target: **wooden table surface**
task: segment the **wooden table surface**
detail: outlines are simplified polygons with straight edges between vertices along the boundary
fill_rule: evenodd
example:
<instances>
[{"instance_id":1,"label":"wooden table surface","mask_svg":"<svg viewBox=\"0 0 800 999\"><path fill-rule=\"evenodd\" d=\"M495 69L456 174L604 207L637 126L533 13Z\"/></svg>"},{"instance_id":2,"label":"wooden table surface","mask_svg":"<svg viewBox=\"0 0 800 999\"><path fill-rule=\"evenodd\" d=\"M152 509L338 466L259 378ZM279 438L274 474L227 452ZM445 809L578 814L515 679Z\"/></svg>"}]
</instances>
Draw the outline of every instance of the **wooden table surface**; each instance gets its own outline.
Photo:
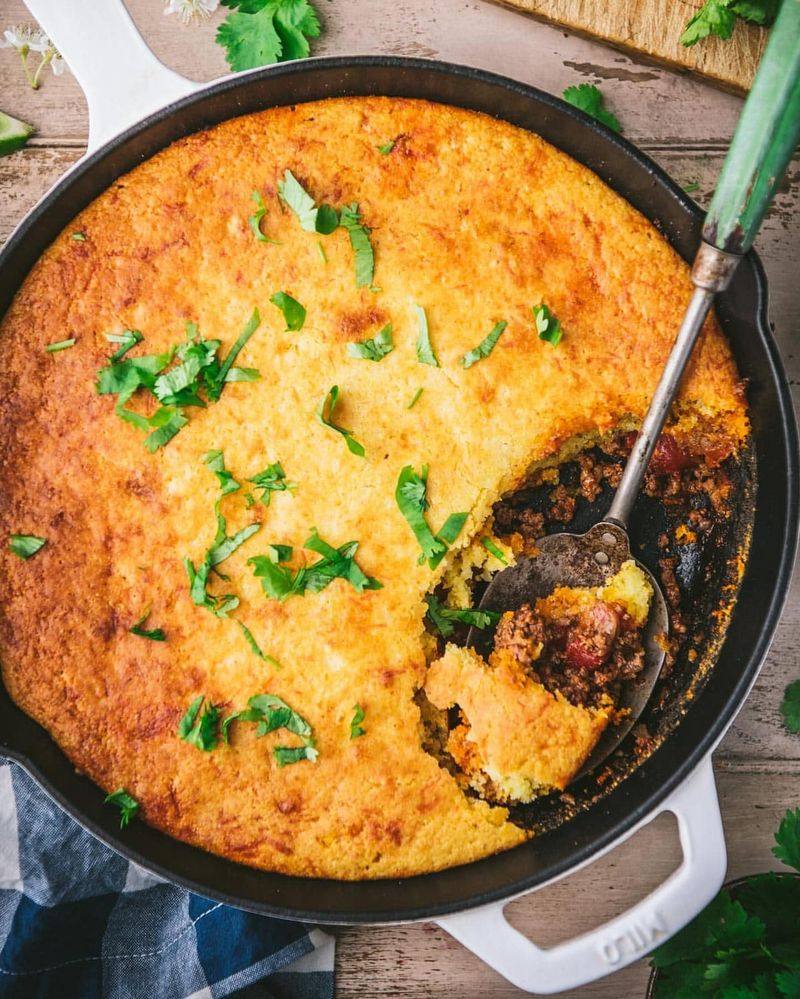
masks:
<instances>
[{"instance_id":1,"label":"wooden table surface","mask_svg":"<svg viewBox=\"0 0 800 999\"><path fill-rule=\"evenodd\" d=\"M701 203L712 189L741 105L740 100L691 78L639 62L606 47L563 32L505 8L473 0L318 0L325 30L314 50L319 54L389 53L437 58L493 70L559 95L568 84L587 82L600 84L627 137L657 160L680 184L698 182ZM800 738L784 731L778 709L785 684L800 676L800 589L795 586L757 685L714 758L728 844L730 877L779 865L771 856L772 834L784 809L800 805ZM435 926L414 923L402 927L338 929L337 995L341 997L508 997L522 995ZM662 817L612 854L574 876L509 905L510 920L539 944L552 945L619 913L649 892L678 864L680 856L674 820ZM57 79L48 73L39 93L26 88L15 52L0 49L0 108L35 124L38 133L26 150L0 160L0 244L27 210L82 153L87 135L87 111L79 86L68 73ZM756 243L769 276L772 322L794 387L800 374L796 341L800 332L800 164L796 160ZM224 74L226 67L213 35L221 13L202 26L183 27L174 17L163 17L161 0L129 0L128 5L154 51L176 70L201 81ZM648 974L645 960L611 977L570 994L585 999L634 999L643 995ZM21 0L0 0L0 29L27 18Z\"/></svg>"}]
</instances>

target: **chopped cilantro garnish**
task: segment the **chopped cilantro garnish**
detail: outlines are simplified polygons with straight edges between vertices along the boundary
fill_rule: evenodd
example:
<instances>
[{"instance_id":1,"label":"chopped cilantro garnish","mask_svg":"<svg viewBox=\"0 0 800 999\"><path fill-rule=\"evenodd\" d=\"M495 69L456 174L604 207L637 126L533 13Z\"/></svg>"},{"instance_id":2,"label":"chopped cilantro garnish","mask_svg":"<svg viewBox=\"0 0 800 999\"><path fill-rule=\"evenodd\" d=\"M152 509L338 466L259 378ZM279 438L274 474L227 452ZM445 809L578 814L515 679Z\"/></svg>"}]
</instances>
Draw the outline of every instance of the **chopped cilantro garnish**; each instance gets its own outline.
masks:
<instances>
[{"instance_id":1,"label":"chopped cilantro garnish","mask_svg":"<svg viewBox=\"0 0 800 999\"><path fill-rule=\"evenodd\" d=\"M262 472L246 480L262 491L260 499L264 506L269 506L272 492L279 491L293 491L298 487L298 483L287 481L283 467L279 461L268 465Z\"/></svg>"},{"instance_id":2,"label":"chopped cilantro garnish","mask_svg":"<svg viewBox=\"0 0 800 999\"><path fill-rule=\"evenodd\" d=\"M108 341L121 344L106 366L98 372L97 390L100 395L111 394L118 396L115 411L120 418L142 430L150 432L143 443L152 453L170 440L189 422L182 409L192 406L206 407L201 391L210 402L218 400L227 381L236 380L250 381L259 376L255 370L232 368L235 358L260 324L259 310L254 310L246 326L233 345L225 360L220 363L216 355L222 343L218 340L197 339L198 332L195 323L187 323L187 339L163 354L126 358L127 352L144 338L139 331L126 331L122 334L107 334ZM162 405L152 416L146 417L124 407L139 388L150 392ZM176 366L167 371L174 359L178 361Z\"/></svg>"},{"instance_id":3,"label":"chopped cilantro garnish","mask_svg":"<svg viewBox=\"0 0 800 999\"><path fill-rule=\"evenodd\" d=\"M554 347L558 346L563 336L563 332L560 322L551 311L547 305L543 303L532 308L533 315L539 339L543 340L550 343Z\"/></svg>"},{"instance_id":4,"label":"chopped cilantro garnish","mask_svg":"<svg viewBox=\"0 0 800 999\"><path fill-rule=\"evenodd\" d=\"M396 143L397 139L392 139L385 143L378 145L377 148L381 154L385 156L391 153Z\"/></svg>"},{"instance_id":5,"label":"chopped cilantro garnish","mask_svg":"<svg viewBox=\"0 0 800 999\"><path fill-rule=\"evenodd\" d=\"M481 610L474 608L451 608L441 604L432 594L425 597L427 605L426 617L444 638L450 637L454 630L454 622L463 623L481 630L498 622L501 616L499 612Z\"/></svg>"},{"instance_id":6,"label":"chopped cilantro garnish","mask_svg":"<svg viewBox=\"0 0 800 999\"><path fill-rule=\"evenodd\" d=\"M27 560L43 548L46 543L46 539L32 535L10 534L9 547L12 553L23 559Z\"/></svg>"},{"instance_id":7,"label":"chopped cilantro garnish","mask_svg":"<svg viewBox=\"0 0 800 999\"><path fill-rule=\"evenodd\" d=\"M282 313L286 323L287 331L297 332L301 330L304 324L306 316L306 309L295 299L286 292L281 291L274 294L270 297L270 302L276 306Z\"/></svg>"},{"instance_id":8,"label":"chopped cilantro garnish","mask_svg":"<svg viewBox=\"0 0 800 999\"><path fill-rule=\"evenodd\" d=\"M355 556L360 543L354 540L336 548L322 540L314 527L311 535L302 546L320 555L320 559L310 565L303 565L294 571L285 564L293 557L293 547L282 545L270 545L267 556L255 556L248 560L248 564L254 566L254 575L261 579L262 587L267 596L282 602L293 596L322 592L336 577L346 580L359 592L383 588L382 584L375 578L367 576L356 563Z\"/></svg>"},{"instance_id":9,"label":"chopped cilantro garnish","mask_svg":"<svg viewBox=\"0 0 800 999\"><path fill-rule=\"evenodd\" d=\"M423 464L421 474L417 475L412 466L407 464L402 470L398 479L395 496L399 508L412 530L422 550L420 562L427 560L431 569L436 568L451 544L455 541L468 517L468 513L456 513L450 515L437 535L433 534L425 518L425 512L428 508L427 493L428 466Z\"/></svg>"},{"instance_id":10,"label":"chopped cilantro garnish","mask_svg":"<svg viewBox=\"0 0 800 999\"><path fill-rule=\"evenodd\" d=\"M504 565L509 565L508 560L505 554L494 542L490 537L482 537L481 542L482 546Z\"/></svg>"},{"instance_id":11,"label":"chopped cilantro garnish","mask_svg":"<svg viewBox=\"0 0 800 999\"><path fill-rule=\"evenodd\" d=\"M350 242L355 258L356 286L372 288L374 272L374 253L369 236L370 230L362 222L357 202L342 208L340 214L340 224L347 230Z\"/></svg>"},{"instance_id":12,"label":"chopped cilantro garnish","mask_svg":"<svg viewBox=\"0 0 800 999\"><path fill-rule=\"evenodd\" d=\"M327 257L324 249L321 242L317 240L317 250L320 257L323 263L327 265Z\"/></svg>"},{"instance_id":13,"label":"chopped cilantro garnish","mask_svg":"<svg viewBox=\"0 0 800 999\"><path fill-rule=\"evenodd\" d=\"M235 594L215 595L211 594L207 591L208 579L212 566L207 556L197 569L189 558L184 558L183 562L189 581L191 599L196 606L204 607L218 617L224 618L239 605L239 599Z\"/></svg>"},{"instance_id":14,"label":"chopped cilantro garnish","mask_svg":"<svg viewBox=\"0 0 800 999\"><path fill-rule=\"evenodd\" d=\"M424 387L419 387L416 391L410 402L407 407L409 410L413 408L423 393L424 391Z\"/></svg>"},{"instance_id":15,"label":"chopped cilantro garnish","mask_svg":"<svg viewBox=\"0 0 800 999\"><path fill-rule=\"evenodd\" d=\"M314 747L313 731L309 723L277 695L263 694L250 697L247 709L232 714L225 718L222 725L223 739L228 744L228 727L234 721L258 722L257 737L262 737L273 731L285 729L299 736L304 741L301 747L274 747L273 753L280 766L306 759L314 762L319 754Z\"/></svg>"},{"instance_id":16,"label":"chopped cilantro garnish","mask_svg":"<svg viewBox=\"0 0 800 999\"><path fill-rule=\"evenodd\" d=\"M338 402L339 392L338 386L334 385L329 391L318 407L316 415L320 423L343 436L349 451L358 456L365 457L365 448L353 437L353 432L340 426L333 422L334 412Z\"/></svg>"},{"instance_id":17,"label":"chopped cilantro garnish","mask_svg":"<svg viewBox=\"0 0 800 999\"><path fill-rule=\"evenodd\" d=\"M257 209L255 213L248 217L248 223L257 241L276 245L280 245L277 241L266 236L262 230L261 225L262 221L266 214L267 209L259 192L255 189L251 195L251 199L256 203Z\"/></svg>"},{"instance_id":18,"label":"chopped cilantro garnish","mask_svg":"<svg viewBox=\"0 0 800 999\"><path fill-rule=\"evenodd\" d=\"M217 477L220 484L221 492L222 497L238 490L241 484L236 481L231 472L226 469L223 453L220 449L215 449L207 452L201 459Z\"/></svg>"},{"instance_id":19,"label":"chopped cilantro garnish","mask_svg":"<svg viewBox=\"0 0 800 999\"><path fill-rule=\"evenodd\" d=\"M58 352L70 348L75 345L76 341L74 337L50 344L45 347L46 351L52 353Z\"/></svg>"},{"instance_id":20,"label":"chopped cilantro garnish","mask_svg":"<svg viewBox=\"0 0 800 999\"><path fill-rule=\"evenodd\" d=\"M70 239L74 241L86 241L86 234L81 231L76 231L70 234Z\"/></svg>"},{"instance_id":21,"label":"chopped cilantro garnish","mask_svg":"<svg viewBox=\"0 0 800 999\"><path fill-rule=\"evenodd\" d=\"M372 338L356 342L347 343L347 355L355 358L366 359L377 362L394 350L392 334L392 325L390 322Z\"/></svg>"},{"instance_id":22,"label":"chopped cilantro garnish","mask_svg":"<svg viewBox=\"0 0 800 999\"><path fill-rule=\"evenodd\" d=\"M584 83L579 85L569 87L562 93L565 101L599 121L615 132L620 133L622 129L617 118L604 107L604 96L597 87L591 84Z\"/></svg>"},{"instance_id":23,"label":"chopped cilantro garnish","mask_svg":"<svg viewBox=\"0 0 800 999\"><path fill-rule=\"evenodd\" d=\"M209 701L198 719L198 715L205 698L202 694L193 700L179 724L178 735L184 741L204 751L210 751L214 749L218 741L218 726L221 713L220 708Z\"/></svg>"},{"instance_id":24,"label":"chopped cilantro garnish","mask_svg":"<svg viewBox=\"0 0 800 999\"><path fill-rule=\"evenodd\" d=\"M361 724L365 718L365 713L362 707L358 703L353 706L354 714L350 724L350 738L353 739L365 735L366 731Z\"/></svg>"},{"instance_id":25,"label":"chopped cilantro garnish","mask_svg":"<svg viewBox=\"0 0 800 999\"><path fill-rule=\"evenodd\" d=\"M800 733L800 679L792 682L786 687L782 704L780 709L784 719L784 724L789 731L795 733Z\"/></svg>"},{"instance_id":26,"label":"chopped cilantro garnish","mask_svg":"<svg viewBox=\"0 0 800 999\"><path fill-rule=\"evenodd\" d=\"M104 803L113 805L119 808L121 812L120 819L120 828L122 829L126 827L139 810L140 806L136 799L121 788L105 797Z\"/></svg>"},{"instance_id":27,"label":"chopped cilantro garnish","mask_svg":"<svg viewBox=\"0 0 800 999\"><path fill-rule=\"evenodd\" d=\"M294 176L291 171L287 169L282 180L278 182L278 193L281 199L297 217L302 228L309 232L316 232L326 235L331 233L339 226L339 219L336 210L331 206L323 204L318 207L311 196Z\"/></svg>"},{"instance_id":28,"label":"chopped cilantro garnish","mask_svg":"<svg viewBox=\"0 0 800 999\"><path fill-rule=\"evenodd\" d=\"M417 316L419 329L416 346L418 362L439 368L439 362L433 350L430 340L427 318L424 308L414 304L413 308Z\"/></svg>"},{"instance_id":29,"label":"chopped cilantro garnish","mask_svg":"<svg viewBox=\"0 0 800 999\"><path fill-rule=\"evenodd\" d=\"M255 505L256 500L252 493L248 491L248 492L244 494L244 498L247 510L251 508Z\"/></svg>"},{"instance_id":30,"label":"chopped cilantro garnish","mask_svg":"<svg viewBox=\"0 0 800 999\"><path fill-rule=\"evenodd\" d=\"M162 642L166 640L166 635L163 629L159 628L148 630L143 627L150 615L151 611L149 606L140 618L129 629L132 634L155 641Z\"/></svg>"},{"instance_id":31,"label":"chopped cilantro garnish","mask_svg":"<svg viewBox=\"0 0 800 999\"><path fill-rule=\"evenodd\" d=\"M250 648L257 657L278 669L281 668L281 664L273 657L264 653L259 646L251 632L243 622L237 620L237 622Z\"/></svg>"},{"instance_id":32,"label":"chopped cilantro garnish","mask_svg":"<svg viewBox=\"0 0 800 999\"><path fill-rule=\"evenodd\" d=\"M212 568L228 558L251 537L261 529L261 523L253 523L243 528L231 536L224 537L209 549L206 556L210 563Z\"/></svg>"},{"instance_id":33,"label":"chopped cilantro garnish","mask_svg":"<svg viewBox=\"0 0 800 999\"><path fill-rule=\"evenodd\" d=\"M489 356L503 333L507 326L507 321L499 321L479 345L466 353L461 359L461 364L465 369L470 367L480 360Z\"/></svg>"}]
</instances>

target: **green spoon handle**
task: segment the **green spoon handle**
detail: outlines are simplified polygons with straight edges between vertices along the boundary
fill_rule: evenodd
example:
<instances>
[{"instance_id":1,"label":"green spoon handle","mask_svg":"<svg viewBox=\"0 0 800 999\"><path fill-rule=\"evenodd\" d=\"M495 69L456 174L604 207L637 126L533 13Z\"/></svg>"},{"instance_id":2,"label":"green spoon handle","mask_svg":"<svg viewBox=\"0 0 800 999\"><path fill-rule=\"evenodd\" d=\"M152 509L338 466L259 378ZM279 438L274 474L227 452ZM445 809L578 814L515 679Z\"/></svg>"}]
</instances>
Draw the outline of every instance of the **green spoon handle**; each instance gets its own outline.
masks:
<instances>
[{"instance_id":1,"label":"green spoon handle","mask_svg":"<svg viewBox=\"0 0 800 999\"><path fill-rule=\"evenodd\" d=\"M718 249L731 253L744 254L749 250L800 138L800 0L784 0L772 30L754 82L742 112L709 209L703 231L703 239Z\"/></svg>"}]
</instances>

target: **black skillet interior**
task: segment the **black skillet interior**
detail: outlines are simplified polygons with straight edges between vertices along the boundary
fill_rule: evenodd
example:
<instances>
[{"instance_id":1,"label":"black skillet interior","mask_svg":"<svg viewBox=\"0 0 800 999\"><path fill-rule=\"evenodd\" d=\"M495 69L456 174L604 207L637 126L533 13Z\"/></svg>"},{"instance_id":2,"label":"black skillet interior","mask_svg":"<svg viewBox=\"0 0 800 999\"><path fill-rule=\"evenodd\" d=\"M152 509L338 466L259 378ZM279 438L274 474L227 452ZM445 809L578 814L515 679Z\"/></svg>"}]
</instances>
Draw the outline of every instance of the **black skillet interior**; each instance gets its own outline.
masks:
<instances>
[{"instance_id":1,"label":"black skillet interior","mask_svg":"<svg viewBox=\"0 0 800 999\"><path fill-rule=\"evenodd\" d=\"M202 852L137 822L120 834L116 816L102 806L102 792L77 772L44 731L16 708L0 686L0 750L25 765L53 797L96 835L139 863L202 894L252 910L327 923L387 922L435 916L505 898L559 876L599 852L652 812L714 746L745 697L769 645L787 591L796 542L798 482L796 428L783 370L767 326L765 276L753 254L744 260L729 291L719 298L718 312L749 384L748 395L754 431L754 459L762 501L755 510L752 551L720 660L689 711L664 744L631 775L566 824L511 851L461 868L402 880L350 883L294 878L252 870ZM61 229L119 176L176 139L229 118L273 106L337 96L374 94L423 98L485 112L535 132L589 167L659 227L683 258L691 259L699 238L702 213L646 156L579 112L540 91L481 71L418 60L377 57L344 58L290 64L222 81L133 127L72 171L28 217L0 255L0 314L4 312L31 267Z\"/></svg>"}]
</instances>

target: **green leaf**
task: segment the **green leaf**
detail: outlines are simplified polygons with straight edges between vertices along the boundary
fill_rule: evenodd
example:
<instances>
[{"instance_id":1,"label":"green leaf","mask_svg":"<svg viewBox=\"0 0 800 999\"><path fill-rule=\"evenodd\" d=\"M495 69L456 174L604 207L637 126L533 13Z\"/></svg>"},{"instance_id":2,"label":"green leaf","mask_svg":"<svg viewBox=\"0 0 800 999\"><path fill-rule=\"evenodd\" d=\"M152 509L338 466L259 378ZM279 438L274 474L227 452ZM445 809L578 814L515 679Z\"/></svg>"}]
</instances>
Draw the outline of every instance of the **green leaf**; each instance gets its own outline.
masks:
<instances>
[{"instance_id":1,"label":"green leaf","mask_svg":"<svg viewBox=\"0 0 800 999\"><path fill-rule=\"evenodd\" d=\"M274 294L270 297L270 302L276 306L282 313L286 323L287 331L297 332L303 328L306 316L306 309L295 299L286 292L281 291Z\"/></svg>"},{"instance_id":2,"label":"green leaf","mask_svg":"<svg viewBox=\"0 0 800 999\"><path fill-rule=\"evenodd\" d=\"M454 622L459 622L482 630L497 623L501 616L499 612L486 611L475 608L451 608L441 604L435 596L430 594L425 597L427 608L426 617L441 635L445 638L449 638L454 632Z\"/></svg>"},{"instance_id":3,"label":"green leaf","mask_svg":"<svg viewBox=\"0 0 800 999\"><path fill-rule=\"evenodd\" d=\"M362 222L357 202L342 208L340 214L340 223L347 231L352 249L354 253L356 282L357 287L372 287L374 275L374 253L369 236L370 230Z\"/></svg>"},{"instance_id":4,"label":"green leaf","mask_svg":"<svg viewBox=\"0 0 800 999\"><path fill-rule=\"evenodd\" d=\"M10 534L9 547L12 553L25 560L27 560L41 550L47 542L46 539L32 535Z\"/></svg>"},{"instance_id":5,"label":"green leaf","mask_svg":"<svg viewBox=\"0 0 800 999\"><path fill-rule=\"evenodd\" d=\"M410 402L407 407L408 410L412 409L420 398L424 391L424 387L419 387L416 391Z\"/></svg>"},{"instance_id":6,"label":"green leaf","mask_svg":"<svg viewBox=\"0 0 800 999\"><path fill-rule=\"evenodd\" d=\"M504 565L509 565L508 560L505 554L494 542L491 538L483 537L481 541L482 546Z\"/></svg>"},{"instance_id":7,"label":"green leaf","mask_svg":"<svg viewBox=\"0 0 800 999\"><path fill-rule=\"evenodd\" d=\"M243 622L237 620L237 622L250 648L257 657L275 667L281 669L281 664L273 657L264 653L259 646L251 632Z\"/></svg>"},{"instance_id":8,"label":"green leaf","mask_svg":"<svg viewBox=\"0 0 800 999\"><path fill-rule=\"evenodd\" d=\"M561 341L563 334L560 322L554 315L546 304L543 303L532 308L533 315L539 339L549 342L553 347L557 347Z\"/></svg>"},{"instance_id":9,"label":"green leaf","mask_svg":"<svg viewBox=\"0 0 800 999\"><path fill-rule=\"evenodd\" d=\"M273 754L280 767L296 763L305 760L315 763L318 757L318 752L313 745L309 743L301 747L285 747L281 746L273 748Z\"/></svg>"},{"instance_id":10,"label":"green leaf","mask_svg":"<svg viewBox=\"0 0 800 999\"><path fill-rule=\"evenodd\" d=\"M450 515L437 535L433 534L424 516L428 506L427 497L427 485L428 467L424 465L419 476L411 466L407 465L402 470L398 479L395 496L398 507L414 533L422 551L420 562L427 559L430 569L436 568L451 544L455 541L468 517L468 513L455 513Z\"/></svg>"},{"instance_id":11,"label":"green leaf","mask_svg":"<svg viewBox=\"0 0 800 999\"><path fill-rule=\"evenodd\" d=\"M273 752L280 766L306 759L314 761L318 755L314 745L312 728L306 720L280 697L270 694L260 694L249 698L247 710L232 714L225 719L222 726L224 742L228 743L228 727L234 720L254 722L258 723L257 735L261 737L267 734L284 728L302 738L305 745L298 747L274 747Z\"/></svg>"},{"instance_id":12,"label":"green leaf","mask_svg":"<svg viewBox=\"0 0 800 999\"><path fill-rule=\"evenodd\" d=\"M698 999L705 991L704 964L682 963L673 965L661 971L656 983L654 995L656 999Z\"/></svg>"},{"instance_id":13,"label":"green leaf","mask_svg":"<svg viewBox=\"0 0 800 999\"><path fill-rule=\"evenodd\" d=\"M305 591L304 581L305 575L305 568L300 568L295 572L287 567L280 565L271 556L255 556L248 559L248 565L253 566L254 576L260 579L263 591L270 598L283 602L290 597L296 595L303 595Z\"/></svg>"},{"instance_id":14,"label":"green leaf","mask_svg":"<svg viewBox=\"0 0 800 999\"><path fill-rule=\"evenodd\" d=\"M317 250L320 257L323 263L327 265L327 257L324 249L321 242L317 240Z\"/></svg>"},{"instance_id":15,"label":"green leaf","mask_svg":"<svg viewBox=\"0 0 800 999\"><path fill-rule=\"evenodd\" d=\"M385 156L391 153L396 143L397 139L393 139L383 144L378 145L377 148L381 154Z\"/></svg>"},{"instance_id":16,"label":"green leaf","mask_svg":"<svg viewBox=\"0 0 800 999\"><path fill-rule=\"evenodd\" d=\"M191 599L195 605L206 608L217 617L226 618L229 612L237 607L239 603L239 598L232 594L227 594L219 596L211 594L207 591L208 577L212 566L207 554L205 559L196 570L193 563L189 558L184 558L183 563L189 579Z\"/></svg>"},{"instance_id":17,"label":"green leaf","mask_svg":"<svg viewBox=\"0 0 800 999\"><path fill-rule=\"evenodd\" d=\"M206 372L207 391L210 399L217 401L221 394L225 384L228 380L228 376L238 355L258 328L261 322L259 310L255 307L252 313L241 333L237 338L215 376L211 376Z\"/></svg>"},{"instance_id":18,"label":"green leaf","mask_svg":"<svg viewBox=\"0 0 800 999\"><path fill-rule=\"evenodd\" d=\"M762 26L770 26L774 21L780 8L781 0L734 0L728 4L731 10L739 17Z\"/></svg>"},{"instance_id":19,"label":"green leaf","mask_svg":"<svg viewBox=\"0 0 800 999\"><path fill-rule=\"evenodd\" d=\"M217 31L215 41L225 49L225 58L233 71L241 71L277 62L282 58L283 46L274 22L274 15L270 4L255 14L238 13L230 14L220 25Z\"/></svg>"},{"instance_id":20,"label":"green leaf","mask_svg":"<svg viewBox=\"0 0 800 999\"><path fill-rule=\"evenodd\" d=\"M780 994L788 999L798 999L800 996L800 970L790 970L778 972L775 977L776 984Z\"/></svg>"},{"instance_id":21,"label":"green leaf","mask_svg":"<svg viewBox=\"0 0 800 999\"><path fill-rule=\"evenodd\" d=\"M390 322L373 338L347 344L347 356L378 362L394 350L392 334L392 326Z\"/></svg>"},{"instance_id":22,"label":"green leaf","mask_svg":"<svg viewBox=\"0 0 800 999\"><path fill-rule=\"evenodd\" d=\"M770 950L785 943L795 942L796 950L797 966L800 967L800 879L788 873L767 872L750 878L737 890L738 898L748 913L760 919L766 925L766 942Z\"/></svg>"},{"instance_id":23,"label":"green leaf","mask_svg":"<svg viewBox=\"0 0 800 999\"><path fill-rule=\"evenodd\" d=\"M150 426L155 428L145 439L144 444L149 452L153 453L171 440L189 422L187 417L180 410L163 405L149 421Z\"/></svg>"},{"instance_id":24,"label":"green leaf","mask_svg":"<svg viewBox=\"0 0 800 999\"><path fill-rule=\"evenodd\" d=\"M276 245L280 245L277 241L266 236L261 227L262 221L266 214L266 207L260 193L255 189L251 195L251 199L256 203L257 209L255 213L248 217L248 223L257 241Z\"/></svg>"},{"instance_id":25,"label":"green leaf","mask_svg":"<svg viewBox=\"0 0 800 999\"><path fill-rule=\"evenodd\" d=\"M269 465L262 472L246 480L262 490L260 499L264 506L269 507L272 492L279 491L293 491L298 487L298 483L287 481L283 467L279 461Z\"/></svg>"},{"instance_id":26,"label":"green leaf","mask_svg":"<svg viewBox=\"0 0 800 999\"><path fill-rule=\"evenodd\" d=\"M349 451L358 456L365 457L365 449L355 438L352 431L337 425L333 419L336 406L338 402L339 392L338 386L334 385L329 391L318 407L316 414L320 423L343 436Z\"/></svg>"},{"instance_id":27,"label":"green leaf","mask_svg":"<svg viewBox=\"0 0 800 999\"><path fill-rule=\"evenodd\" d=\"M70 234L70 239L74 241L83 242L87 239L85 232L77 231Z\"/></svg>"},{"instance_id":28,"label":"green leaf","mask_svg":"<svg viewBox=\"0 0 800 999\"><path fill-rule=\"evenodd\" d=\"M126 330L121 334L106 334L106 339L112 343L118 343L122 346L110 357L111 362L115 362L121 360L130 349L144 339L143 334L138 330Z\"/></svg>"},{"instance_id":29,"label":"green leaf","mask_svg":"<svg viewBox=\"0 0 800 999\"><path fill-rule=\"evenodd\" d=\"M353 707L354 714L350 724L350 738L353 739L365 735L366 731L361 724L365 718L365 713L362 707L357 702Z\"/></svg>"},{"instance_id":30,"label":"green leaf","mask_svg":"<svg viewBox=\"0 0 800 999\"><path fill-rule=\"evenodd\" d=\"M184 741L204 751L210 751L214 749L218 741L218 725L221 712L218 707L209 702L198 719L198 714L205 698L201 693L190 705L179 724L178 735Z\"/></svg>"},{"instance_id":31,"label":"green leaf","mask_svg":"<svg viewBox=\"0 0 800 999\"><path fill-rule=\"evenodd\" d=\"M132 634L154 641L162 642L166 640L166 635L162 628L147 630L143 627L149 617L151 612L149 606L142 616L129 629Z\"/></svg>"},{"instance_id":32,"label":"green leaf","mask_svg":"<svg viewBox=\"0 0 800 999\"><path fill-rule=\"evenodd\" d=\"M76 341L75 337L47 345L45 349L48 352L53 353L68 349L75 345Z\"/></svg>"},{"instance_id":33,"label":"green leaf","mask_svg":"<svg viewBox=\"0 0 800 999\"><path fill-rule=\"evenodd\" d=\"M221 495L224 496L237 491L241 488L240 483L236 481L231 472L226 469L223 453L220 449L209 450L201 459L210 469L216 475L221 487Z\"/></svg>"},{"instance_id":34,"label":"green leaf","mask_svg":"<svg viewBox=\"0 0 800 999\"><path fill-rule=\"evenodd\" d=\"M680 37L680 41L683 46L688 47L713 34L722 39L729 39L735 26L735 14L728 8L728 0L707 0L703 7L688 21Z\"/></svg>"},{"instance_id":35,"label":"green leaf","mask_svg":"<svg viewBox=\"0 0 800 999\"><path fill-rule=\"evenodd\" d=\"M416 347L418 362L435 367L440 367L439 362L433 350L430 340L427 317L424 309L417 305L412 306L417 316L419 329Z\"/></svg>"},{"instance_id":36,"label":"green leaf","mask_svg":"<svg viewBox=\"0 0 800 999\"><path fill-rule=\"evenodd\" d=\"M289 209L297 216L302 229L309 232L316 232L316 227L318 210L312 197L303 187L290 170L286 169L284 176L278 183L277 187L279 196Z\"/></svg>"},{"instance_id":37,"label":"green leaf","mask_svg":"<svg viewBox=\"0 0 800 999\"><path fill-rule=\"evenodd\" d=\"M339 217L339 213L331 206L326 204L322 204L318 207L315 227L317 233L324 235L332 234L339 226L340 222Z\"/></svg>"},{"instance_id":38,"label":"green leaf","mask_svg":"<svg viewBox=\"0 0 800 999\"><path fill-rule=\"evenodd\" d=\"M104 803L113 805L119 808L121 812L120 819L120 828L122 829L126 827L139 810L140 806L136 799L121 788L105 797Z\"/></svg>"},{"instance_id":39,"label":"green leaf","mask_svg":"<svg viewBox=\"0 0 800 999\"><path fill-rule=\"evenodd\" d=\"M782 704L780 709L784 719L784 723L787 729L793 733L800 733L800 679L792 682L786 687Z\"/></svg>"},{"instance_id":40,"label":"green leaf","mask_svg":"<svg viewBox=\"0 0 800 999\"><path fill-rule=\"evenodd\" d=\"M439 539L450 545L455 541L468 517L468 513L462 512L450 514L437 535Z\"/></svg>"},{"instance_id":41,"label":"green leaf","mask_svg":"<svg viewBox=\"0 0 800 999\"><path fill-rule=\"evenodd\" d=\"M507 321L502 321L497 323L488 335L483 339L479 345L468 352L461 359L461 364L466 369L472 366L480 360L489 356L494 348L507 326Z\"/></svg>"},{"instance_id":42,"label":"green leaf","mask_svg":"<svg viewBox=\"0 0 800 999\"><path fill-rule=\"evenodd\" d=\"M207 554L207 558L213 568L229 557L251 537L261 529L261 523L253 523L241 529L232 536L225 538L211 547Z\"/></svg>"},{"instance_id":43,"label":"green leaf","mask_svg":"<svg viewBox=\"0 0 800 999\"><path fill-rule=\"evenodd\" d=\"M776 845L773 849L773 854L786 865L800 872L800 808L793 810L787 810L775 835Z\"/></svg>"},{"instance_id":44,"label":"green leaf","mask_svg":"<svg viewBox=\"0 0 800 999\"><path fill-rule=\"evenodd\" d=\"M571 86L564 90L563 97L565 101L599 121L615 132L620 133L622 129L617 118L604 108L604 97L598 88L591 84L584 83L576 86Z\"/></svg>"}]
</instances>

